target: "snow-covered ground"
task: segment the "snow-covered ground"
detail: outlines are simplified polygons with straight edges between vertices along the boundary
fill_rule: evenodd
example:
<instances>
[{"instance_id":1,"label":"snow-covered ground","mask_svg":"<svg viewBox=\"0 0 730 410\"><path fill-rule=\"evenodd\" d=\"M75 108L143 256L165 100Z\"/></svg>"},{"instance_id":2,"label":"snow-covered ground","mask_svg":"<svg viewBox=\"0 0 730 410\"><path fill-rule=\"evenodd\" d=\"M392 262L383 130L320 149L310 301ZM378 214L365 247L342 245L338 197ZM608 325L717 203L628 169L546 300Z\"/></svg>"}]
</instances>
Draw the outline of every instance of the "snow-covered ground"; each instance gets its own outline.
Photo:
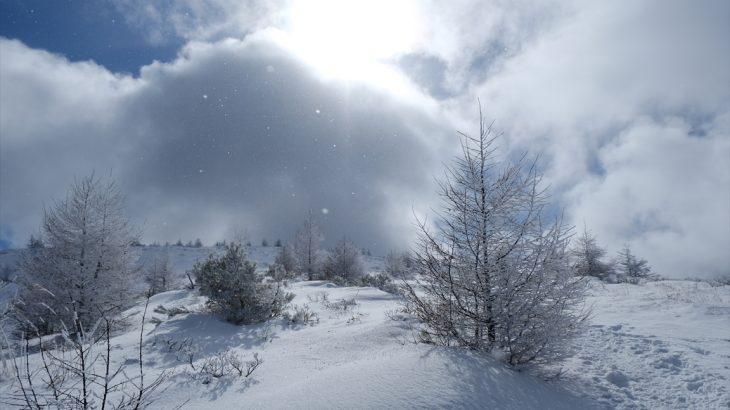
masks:
<instances>
[{"instance_id":1,"label":"snow-covered ground","mask_svg":"<svg viewBox=\"0 0 730 410\"><path fill-rule=\"evenodd\" d=\"M414 343L415 322L398 312L398 298L373 288L341 288L325 282L294 282L289 290L296 294L291 309L305 306L319 317L317 323L293 325L281 318L255 326L234 326L204 311L204 299L187 289L168 292L152 297L144 332L145 369L148 381L164 370L170 375L153 408L172 408L181 404L190 409L227 408L275 409L348 408L586 409L593 408L646 409L720 409L730 407L730 287L712 287L703 282L663 281L641 285L607 285L593 281L588 303L593 306L593 316L585 334L577 342L576 354L564 364L562 377L547 382L523 372L515 372L494 359L478 356L465 350ZM197 369L209 358L228 349L248 361L256 352L264 361L248 379L233 374L217 378L204 376L190 366L178 346L194 347L193 363ZM112 340L114 361L134 364L139 334L140 305L130 310L132 327ZM185 270L216 249L170 247L170 255L182 285ZM276 256L276 248L252 247L248 254L263 270ZM171 317L151 310L161 305L169 308L181 306L193 311ZM381 258L365 258L369 271L382 268ZM0 384L0 397L12 388L7 376ZM143 248L143 258L149 258L154 248Z\"/></svg>"},{"instance_id":2,"label":"snow-covered ground","mask_svg":"<svg viewBox=\"0 0 730 410\"><path fill-rule=\"evenodd\" d=\"M572 380L594 398L612 408L625 409L683 409L687 408L706 409L730 408L730 286L714 287L705 282L681 281L659 281L641 285L592 283L588 302L593 305L593 315L586 333L577 341L578 353L568 361L566 379Z\"/></svg>"}]
</instances>

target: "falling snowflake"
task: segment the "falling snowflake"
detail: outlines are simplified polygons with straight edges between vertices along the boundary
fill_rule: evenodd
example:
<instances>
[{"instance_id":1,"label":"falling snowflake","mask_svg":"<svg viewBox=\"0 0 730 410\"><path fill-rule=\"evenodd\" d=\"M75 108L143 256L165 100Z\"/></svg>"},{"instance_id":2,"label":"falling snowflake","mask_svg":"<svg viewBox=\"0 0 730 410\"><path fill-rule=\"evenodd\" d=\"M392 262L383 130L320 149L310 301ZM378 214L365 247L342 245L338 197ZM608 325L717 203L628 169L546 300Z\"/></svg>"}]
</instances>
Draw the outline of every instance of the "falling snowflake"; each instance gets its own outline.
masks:
<instances>
[{"instance_id":1,"label":"falling snowflake","mask_svg":"<svg viewBox=\"0 0 730 410\"><path fill-rule=\"evenodd\" d=\"M320 110L318 109L316 109L315 112L316 114L320 114Z\"/></svg>"},{"instance_id":2,"label":"falling snowflake","mask_svg":"<svg viewBox=\"0 0 730 410\"><path fill-rule=\"evenodd\" d=\"M208 97L208 95L206 94L204 94L202 95L203 99L207 99Z\"/></svg>"},{"instance_id":3,"label":"falling snowflake","mask_svg":"<svg viewBox=\"0 0 730 410\"><path fill-rule=\"evenodd\" d=\"M322 214L326 215L330 212L329 211L327 208L322 208Z\"/></svg>"}]
</instances>

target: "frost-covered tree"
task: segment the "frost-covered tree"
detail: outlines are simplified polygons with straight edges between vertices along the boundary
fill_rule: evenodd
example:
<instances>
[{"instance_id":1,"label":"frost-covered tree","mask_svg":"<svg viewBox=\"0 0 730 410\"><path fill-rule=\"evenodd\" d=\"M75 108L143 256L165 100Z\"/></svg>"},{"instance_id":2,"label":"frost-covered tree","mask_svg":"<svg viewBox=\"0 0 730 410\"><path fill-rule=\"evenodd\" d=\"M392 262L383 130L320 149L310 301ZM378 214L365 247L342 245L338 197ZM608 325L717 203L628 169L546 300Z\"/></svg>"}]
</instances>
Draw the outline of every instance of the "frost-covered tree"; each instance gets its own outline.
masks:
<instances>
[{"instance_id":1,"label":"frost-covered tree","mask_svg":"<svg viewBox=\"0 0 730 410\"><path fill-rule=\"evenodd\" d=\"M310 209L303 224L297 232L295 240L295 249L298 268L301 273L306 274L308 280L312 280L319 274L321 262L320 259L320 243L323 239L319 226L316 221L313 213Z\"/></svg>"},{"instance_id":2,"label":"frost-covered tree","mask_svg":"<svg viewBox=\"0 0 730 410\"><path fill-rule=\"evenodd\" d=\"M548 361L560 357L569 339L575 334L584 318L581 309L585 284L573 277L569 268L566 250L569 234L559 218L548 224L545 215L546 195L540 186L541 176L537 171L534 162L527 162L524 156L514 163L501 163L496 160L492 128L486 125L480 114L480 132L478 138L461 134L461 154L447 170L439 191L443 204L433 227L420 220L419 240L414 255L416 270L421 276L416 285L406 285L406 307L424 323L422 338L433 343L462 345L483 352L500 351L508 363L515 365Z\"/></svg>"},{"instance_id":3,"label":"frost-covered tree","mask_svg":"<svg viewBox=\"0 0 730 410\"><path fill-rule=\"evenodd\" d=\"M406 267L406 263L405 254L398 252L394 250L390 250L386 255L384 261L384 270L386 274L393 278L402 278L408 276L408 270Z\"/></svg>"},{"instance_id":4,"label":"frost-covered tree","mask_svg":"<svg viewBox=\"0 0 730 410\"><path fill-rule=\"evenodd\" d=\"M199 248L203 246L203 244L200 238L196 238L196 239L193 245L194 247Z\"/></svg>"},{"instance_id":5,"label":"frost-covered tree","mask_svg":"<svg viewBox=\"0 0 730 410\"><path fill-rule=\"evenodd\" d=\"M598 245L596 238L584 226L584 231L582 235L576 239L574 244L570 251L571 263L571 267L576 276L592 276L604 280L610 277L613 272L612 265L603 261L602 258L606 255L606 251Z\"/></svg>"},{"instance_id":6,"label":"frost-covered tree","mask_svg":"<svg viewBox=\"0 0 730 410\"><path fill-rule=\"evenodd\" d=\"M329 252L323 268L325 280L338 280L348 284L355 283L357 279L364 275L364 269L362 263L360 250L351 242L344 237Z\"/></svg>"},{"instance_id":7,"label":"frost-covered tree","mask_svg":"<svg viewBox=\"0 0 730 410\"><path fill-rule=\"evenodd\" d=\"M74 183L65 199L57 202L45 212L42 225L42 240L45 246L31 249L25 253L21 263L20 296L14 305L18 318L37 327L39 332L48 332L56 330L62 321L69 329L80 326L91 328L97 319L117 313L128 304L130 284L135 278L138 269L136 265L137 258L131 246L138 239L138 233L129 223L123 212L121 195L113 182L109 179L103 181L92 175ZM74 315L79 317L76 327Z\"/></svg>"},{"instance_id":8,"label":"frost-covered tree","mask_svg":"<svg viewBox=\"0 0 730 410\"><path fill-rule=\"evenodd\" d=\"M172 283L172 278L173 272L168 251L164 250L157 253L153 258L145 273L145 280L149 286L149 293L152 295L170 290Z\"/></svg>"},{"instance_id":9,"label":"frost-covered tree","mask_svg":"<svg viewBox=\"0 0 730 410\"><path fill-rule=\"evenodd\" d=\"M292 299L293 295L284 291L283 285L279 282L272 283L264 280L263 276L256 274L256 265L247 259L243 247L235 242L225 247L225 251L221 256L210 255L206 261L195 264L192 270L201 294L208 297L208 305L212 310L221 314L229 321L236 324L245 324L258 323L281 314L282 310Z\"/></svg>"},{"instance_id":10,"label":"frost-covered tree","mask_svg":"<svg viewBox=\"0 0 730 410\"><path fill-rule=\"evenodd\" d=\"M618 281L631 283L635 284L639 283L642 279L656 279L657 276L652 272L647 260L638 258L637 256L633 254L628 244L627 243L621 251L620 251L616 260L616 266Z\"/></svg>"},{"instance_id":11,"label":"frost-covered tree","mask_svg":"<svg viewBox=\"0 0 730 410\"><path fill-rule=\"evenodd\" d=\"M44 247L44 245L41 237L36 237L33 235L31 235L27 245L28 250L29 249L39 249Z\"/></svg>"},{"instance_id":12,"label":"frost-covered tree","mask_svg":"<svg viewBox=\"0 0 730 410\"><path fill-rule=\"evenodd\" d=\"M279 246L279 250L274 262L279 265L284 269L287 274L290 274L296 270L296 260L294 251L290 245Z\"/></svg>"}]
</instances>

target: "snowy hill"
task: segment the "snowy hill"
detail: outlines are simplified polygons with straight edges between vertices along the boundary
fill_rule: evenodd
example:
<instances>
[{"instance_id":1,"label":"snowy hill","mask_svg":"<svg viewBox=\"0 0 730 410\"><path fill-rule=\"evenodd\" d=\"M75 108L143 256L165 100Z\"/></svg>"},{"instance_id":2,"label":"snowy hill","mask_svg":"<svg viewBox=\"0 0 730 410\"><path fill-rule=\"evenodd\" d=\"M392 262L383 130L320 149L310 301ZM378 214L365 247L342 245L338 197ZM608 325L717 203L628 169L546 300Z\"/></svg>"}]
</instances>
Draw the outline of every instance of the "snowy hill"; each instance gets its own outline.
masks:
<instances>
[{"instance_id":1,"label":"snowy hill","mask_svg":"<svg viewBox=\"0 0 730 410\"><path fill-rule=\"evenodd\" d=\"M730 407L730 286L711 287L707 282L677 281L666 280L641 285L593 283L588 301L593 305L593 316L587 332L578 342L578 352L567 364L569 378L576 380L595 397L612 408L682 409L686 408L717 409Z\"/></svg>"},{"instance_id":2,"label":"snowy hill","mask_svg":"<svg viewBox=\"0 0 730 410\"><path fill-rule=\"evenodd\" d=\"M727 408L730 404L730 286L713 287L704 282L663 281L639 285L608 285L593 281L588 301L593 307L593 317L585 334L577 342L576 354L564 364L562 377L547 382L523 372L515 372L493 358L481 357L464 350L415 343L415 322L398 312L399 298L373 288L337 287L327 282L294 282L288 290L296 294L289 311L304 307L318 318L307 323L293 324L282 318L261 325L235 326L204 311L204 299L191 290L175 290L152 297L144 330L144 364L148 380L165 371L169 378L157 393L154 408L173 408L184 403L184 408L311 409L371 408L564 409L613 408L624 409ZM131 327L112 339L114 362L136 366L142 304L127 311ZM232 373L215 378L199 370L223 351L249 361L256 352L263 362L248 379ZM216 249L172 247L168 249L181 286L186 281L184 271ZM275 259L276 248L252 247L247 254L263 269ZM7 373L0 382L0 397L13 389ZM365 258L370 272L382 268L381 258ZM140 248L143 262L162 248ZM170 316L157 306L170 310L181 306L190 312Z\"/></svg>"},{"instance_id":3,"label":"snowy hill","mask_svg":"<svg viewBox=\"0 0 730 410\"><path fill-rule=\"evenodd\" d=\"M396 297L372 288L339 288L323 282L299 282L291 288L296 293L295 304L307 304L319 317L319 324L292 326L281 320L258 326L237 327L205 314L191 314L167 320L148 333L158 337L189 341L200 349L200 358L230 347L249 357L256 351L265 360L248 384L236 376L205 385L186 376L175 376L172 386L162 395L161 402L173 404L188 400L186 408L202 409L211 407L213 400L219 408L307 409L410 408L582 408L590 403L526 375L514 372L492 359L477 357L463 350L412 344L411 323L397 315L388 316L398 308ZM152 302L168 305L189 305L200 301L184 290L157 296ZM182 366L163 351L150 356L157 366ZM354 299L356 304L346 308L334 307L337 301ZM323 297L332 303L323 303Z\"/></svg>"}]
</instances>

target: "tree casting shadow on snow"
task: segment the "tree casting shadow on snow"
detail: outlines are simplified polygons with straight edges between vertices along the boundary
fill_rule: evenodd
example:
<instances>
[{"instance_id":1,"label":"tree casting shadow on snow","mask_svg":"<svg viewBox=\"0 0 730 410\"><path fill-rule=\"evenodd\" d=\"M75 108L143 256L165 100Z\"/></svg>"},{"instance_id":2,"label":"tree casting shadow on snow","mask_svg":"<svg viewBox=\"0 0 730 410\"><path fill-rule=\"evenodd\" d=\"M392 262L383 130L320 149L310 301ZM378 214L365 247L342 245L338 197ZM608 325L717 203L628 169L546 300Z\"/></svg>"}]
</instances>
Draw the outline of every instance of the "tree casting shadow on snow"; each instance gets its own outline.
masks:
<instances>
[{"instance_id":1,"label":"tree casting shadow on snow","mask_svg":"<svg viewBox=\"0 0 730 410\"><path fill-rule=\"evenodd\" d=\"M539 380L509 368L504 364L492 358L482 356L474 352L457 348L439 347L431 347L422 356L423 360L432 359L444 363L444 380L459 380L450 386L455 390L455 396L464 402L453 403L455 407L472 408L498 408L508 410L512 409L517 410L534 408L547 409L573 409L596 408L596 404L565 391L556 391L556 386L550 386ZM569 394L575 399L565 401Z\"/></svg>"},{"instance_id":2,"label":"tree casting shadow on snow","mask_svg":"<svg viewBox=\"0 0 730 410\"><path fill-rule=\"evenodd\" d=\"M278 336L273 331L271 323L266 323L242 326L230 324L221 318L203 313L190 313L183 317L172 319L161 324L156 330L158 337L179 341L183 341L195 347L196 351L195 360L203 359L229 348L236 348L251 351L255 348L264 346ZM162 357L166 361L179 363L174 354L169 354Z\"/></svg>"}]
</instances>

